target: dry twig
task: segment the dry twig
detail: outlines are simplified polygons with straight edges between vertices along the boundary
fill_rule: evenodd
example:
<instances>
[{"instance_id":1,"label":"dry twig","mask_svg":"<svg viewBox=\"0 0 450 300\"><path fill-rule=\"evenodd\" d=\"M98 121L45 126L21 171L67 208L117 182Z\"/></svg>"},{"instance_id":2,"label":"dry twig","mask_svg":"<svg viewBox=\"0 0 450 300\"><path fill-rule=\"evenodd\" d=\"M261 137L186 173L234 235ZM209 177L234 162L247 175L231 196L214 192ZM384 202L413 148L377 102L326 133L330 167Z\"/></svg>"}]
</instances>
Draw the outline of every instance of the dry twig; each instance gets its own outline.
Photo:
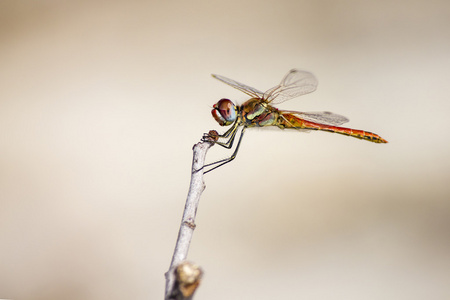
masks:
<instances>
[{"instance_id":1,"label":"dry twig","mask_svg":"<svg viewBox=\"0 0 450 300\"><path fill-rule=\"evenodd\" d=\"M165 300L184 300L191 299L194 292L200 281L202 273L201 269L195 265L183 262L186 260L195 225L195 219L200 197L205 187L203 179L203 168L207 151L214 144L206 141L203 141L196 144L193 148L194 153L193 158L190 186L181 223L177 241L169 270L165 273L166 281ZM192 274L192 276L184 276L186 272Z\"/></svg>"}]
</instances>

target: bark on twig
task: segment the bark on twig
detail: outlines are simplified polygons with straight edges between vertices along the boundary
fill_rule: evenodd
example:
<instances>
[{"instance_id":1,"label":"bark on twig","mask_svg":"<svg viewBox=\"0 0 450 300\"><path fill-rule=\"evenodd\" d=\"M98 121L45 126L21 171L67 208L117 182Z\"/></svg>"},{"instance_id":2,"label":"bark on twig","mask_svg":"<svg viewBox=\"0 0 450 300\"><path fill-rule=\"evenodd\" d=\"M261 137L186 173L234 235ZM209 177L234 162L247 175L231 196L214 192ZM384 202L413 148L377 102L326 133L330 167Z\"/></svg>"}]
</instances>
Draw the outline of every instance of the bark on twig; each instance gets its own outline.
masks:
<instances>
[{"instance_id":1,"label":"bark on twig","mask_svg":"<svg viewBox=\"0 0 450 300\"><path fill-rule=\"evenodd\" d=\"M193 148L194 153L193 158L191 177L191 181L177 240L174 252L169 270L165 274L166 279L165 300L175 299L180 300L191 299L193 292L189 294L185 294L180 291L180 286L186 283L177 282L177 278L180 278L177 268L182 262L186 260L195 225L195 219L200 197L205 187L203 179L203 168L207 151L214 143L203 141L196 144ZM201 271L200 269L196 280L195 287L197 287L201 276Z\"/></svg>"}]
</instances>

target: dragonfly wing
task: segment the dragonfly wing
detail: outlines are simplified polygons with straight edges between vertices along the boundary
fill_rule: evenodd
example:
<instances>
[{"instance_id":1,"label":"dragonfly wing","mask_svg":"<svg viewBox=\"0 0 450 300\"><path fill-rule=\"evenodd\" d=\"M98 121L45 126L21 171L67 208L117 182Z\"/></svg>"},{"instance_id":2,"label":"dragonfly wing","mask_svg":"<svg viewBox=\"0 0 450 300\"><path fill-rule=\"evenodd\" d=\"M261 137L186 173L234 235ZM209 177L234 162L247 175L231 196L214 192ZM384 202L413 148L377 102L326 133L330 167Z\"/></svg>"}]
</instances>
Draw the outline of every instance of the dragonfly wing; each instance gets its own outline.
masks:
<instances>
[{"instance_id":1,"label":"dragonfly wing","mask_svg":"<svg viewBox=\"0 0 450 300\"><path fill-rule=\"evenodd\" d=\"M264 94L264 93L256 89L243 84L236 81L220 75L212 74L212 77L225 83L243 92L252 97L257 98L262 98Z\"/></svg>"},{"instance_id":2,"label":"dragonfly wing","mask_svg":"<svg viewBox=\"0 0 450 300\"><path fill-rule=\"evenodd\" d=\"M283 102L302 95L310 93L316 90L318 84L317 80L313 74L309 72L295 69L292 69L289 73L285 75L280 84L270 89L264 93L264 99L268 102L274 104L282 103Z\"/></svg>"},{"instance_id":3,"label":"dragonfly wing","mask_svg":"<svg viewBox=\"0 0 450 300\"><path fill-rule=\"evenodd\" d=\"M343 124L349 121L349 119L341 115L335 114L331 112L323 111L325 112L306 112L290 111L286 111L282 110L281 113L292 114L298 117L307 121L314 122L322 124L338 126Z\"/></svg>"}]
</instances>

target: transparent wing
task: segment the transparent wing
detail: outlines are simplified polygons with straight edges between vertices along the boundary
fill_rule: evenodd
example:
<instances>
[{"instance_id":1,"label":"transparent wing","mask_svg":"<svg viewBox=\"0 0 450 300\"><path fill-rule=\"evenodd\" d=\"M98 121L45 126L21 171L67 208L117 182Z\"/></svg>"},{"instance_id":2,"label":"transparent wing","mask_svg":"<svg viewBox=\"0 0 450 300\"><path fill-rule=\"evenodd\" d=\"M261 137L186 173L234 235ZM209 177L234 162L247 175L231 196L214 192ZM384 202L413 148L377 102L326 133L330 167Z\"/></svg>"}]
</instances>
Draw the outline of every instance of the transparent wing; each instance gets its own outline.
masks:
<instances>
[{"instance_id":1,"label":"transparent wing","mask_svg":"<svg viewBox=\"0 0 450 300\"><path fill-rule=\"evenodd\" d=\"M329 125L334 125L336 126L341 125L349 121L350 120L341 115L335 114L331 112L323 111L325 112L309 112L287 111L283 110L281 111L282 115L284 113L293 114L304 120L317 123Z\"/></svg>"},{"instance_id":2,"label":"transparent wing","mask_svg":"<svg viewBox=\"0 0 450 300\"><path fill-rule=\"evenodd\" d=\"M243 84L233 80L220 75L212 74L212 77L221 81L243 92L252 97L257 98L262 98L264 94L264 93L256 89Z\"/></svg>"},{"instance_id":3,"label":"transparent wing","mask_svg":"<svg viewBox=\"0 0 450 300\"><path fill-rule=\"evenodd\" d=\"M318 82L314 75L309 72L295 69L292 69L289 73L285 75L280 84L270 89L264 93L264 98L268 103L277 104L294 98L302 95L310 93L316 90Z\"/></svg>"}]
</instances>

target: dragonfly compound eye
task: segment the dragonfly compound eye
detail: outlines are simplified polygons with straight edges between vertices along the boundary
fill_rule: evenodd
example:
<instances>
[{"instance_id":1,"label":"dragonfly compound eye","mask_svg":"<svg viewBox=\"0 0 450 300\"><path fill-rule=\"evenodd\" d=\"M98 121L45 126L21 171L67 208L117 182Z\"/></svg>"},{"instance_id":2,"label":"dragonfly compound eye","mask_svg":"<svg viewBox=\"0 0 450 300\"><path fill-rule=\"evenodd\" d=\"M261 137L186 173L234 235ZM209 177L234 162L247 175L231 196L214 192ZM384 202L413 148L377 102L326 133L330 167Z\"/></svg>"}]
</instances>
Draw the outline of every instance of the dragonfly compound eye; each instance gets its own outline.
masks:
<instances>
[{"instance_id":1,"label":"dragonfly compound eye","mask_svg":"<svg viewBox=\"0 0 450 300\"><path fill-rule=\"evenodd\" d=\"M221 99L220 101L213 106L213 110L211 112L215 120L222 126L227 126L232 124L236 119L236 109L233 103L233 102L228 99Z\"/></svg>"}]
</instances>

